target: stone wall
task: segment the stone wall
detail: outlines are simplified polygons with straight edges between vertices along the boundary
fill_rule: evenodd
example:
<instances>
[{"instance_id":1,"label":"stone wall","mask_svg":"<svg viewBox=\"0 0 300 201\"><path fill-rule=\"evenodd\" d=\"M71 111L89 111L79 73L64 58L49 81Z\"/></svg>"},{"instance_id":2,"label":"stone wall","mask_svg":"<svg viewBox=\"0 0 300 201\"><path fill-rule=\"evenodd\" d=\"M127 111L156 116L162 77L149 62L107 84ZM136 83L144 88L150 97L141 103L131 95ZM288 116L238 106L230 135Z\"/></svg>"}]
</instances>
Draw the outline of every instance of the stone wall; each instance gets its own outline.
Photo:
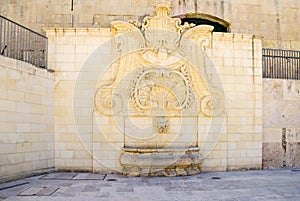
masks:
<instances>
[{"instance_id":1,"label":"stone wall","mask_svg":"<svg viewBox=\"0 0 300 201\"><path fill-rule=\"evenodd\" d=\"M218 146L215 149L208 157L207 163L204 161L206 171L217 170L261 169L262 143L262 96L261 45L261 40L250 35L230 34L213 33L213 47L208 51L208 55L214 65L217 69L224 88L225 99L226 121L224 133L218 142Z\"/></svg>"},{"instance_id":2,"label":"stone wall","mask_svg":"<svg viewBox=\"0 0 300 201\"><path fill-rule=\"evenodd\" d=\"M176 16L188 13L204 13L219 17L231 23L231 31L234 33L243 33L264 36L263 47L269 48L300 49L300 40L299 33L296 31L300 29L300 2L297 0L287 0L283 1L275 0L254 0L256 1L240 0L171 0L174 9L173 16ZM53 0L49 1L29 0L1 0L0 14L36 30L39 31L46 27L109 27L112 20L141 20L146 15L153 15L153 8L157 1L151 0L90 0L88 1L74 0L73 11L70 0Z\"/></svg>"},{"instance_id":3,"label":"stone wall","mask_svg":"<svg viewBox=\"0 0 300 201\"><path fill-rule=\"evenodd\" d=\"M263 168L273 168L296 167L300 167L300 120L299 116L300 110L300 80L264 79L263 79L263 134Z\"/></svg>"},{"instance_id":4,"label":"stone wall","mask_svg":"<svg viewBox=\"0 0 300 201\"><path fill-rule=\"evenodd\" d=\"M85 29L67 28L63 29L46 29L49 40L49 66L55 69L56 82L55 89L55 119L56 137L55 148L56 152L55 166L57 170L81 170L106 173L111 172L121 172L120 156L124 145L124 138L122 134L122 128L111 126L118 120L98 113L94 106L95 102L91 101L90 97L97 96L97 83L98 79L108 83L114 80L112 76L117 73L119 78L124 77L129 73L135 64L129 61L121 61L114 65L115 61L111 61L112 55L102 50L103 46L114 49L106 42L112 39L113 33L108 29L91 28ZM218 171L242 169L260 169L262 164L262 92L261 59L261 40L250 35L212 33L204 31L205 43L201 39L197 40L200 46L203 45L207 58L205 67L210 75L220 77L220 83L224 91L224 105L225 111L221 110L223 117L208 117L211 113L209 109L198 116L198 124L190 129L196 128L197 138L196 146L200 148L200 152L204 158L201 171ZM192 83L203 89L202 82L195 78ZM99 71L104 65L109 69L99 77ZM130 119L136 122L135 126L142 127L147 121L137 121ZM86 70L85 65L94 66L95 70ZM122 64L124 69L119 71L117 66ZM121 85L125 92L129 88ZM103 96L100 101L105 101L107 97ZM102 109L110 105L101 105ZM125 129L133 129L132 125ZM127 108L127 103L122 106ZM98 131L101 126L102 132ZM113 107L116 103L112 101ZM190 121L190 125L194 124Z\"/></svg>"},{"instance_id":5,"label":"stone wall","mask_svg":"<svg viewBox=\"0 0 300 201\"><path fill-rule=\"evenodd\" d=\"M55 76L56 80L54 93L55 99L55 164L56 170L71 170L92 171L93 163L93 156L92 152L93 144L93 139L97 137L92 135L93 116L93 110L85 110L84 108L80 111L80 117L83 122L82 124L76 125L74 118L73 103L74 105L74 90L77 78L85 61L92 52L104 42L110 38L111 34L109 29L83 29L51 29L47 30L47 34L49 42L49 67L55 69ZM86 72L92 79L85 84L90 87L90 90L84 91L80 100L82 105L86 101L84 97L93 90L95 84L93 80L94 76L95 76L93 72ZM84 135L78 135L78 130L84 129ZM106 149L108 153L110 151Z\"/></svg>"},{"instance_id":6,"label":"stone wall","mask_svg":"<svg viewBox=\"0 0 300 201\"><path fill-rule=\"evenodd\" d=\"M0 147L0 182L23 177L55 169L54 168L54 102L53 96L54 92L54 78L53 74L49 73L44 69L40 69L24 62L0 56Z\"/></svg>"}]
</instances>

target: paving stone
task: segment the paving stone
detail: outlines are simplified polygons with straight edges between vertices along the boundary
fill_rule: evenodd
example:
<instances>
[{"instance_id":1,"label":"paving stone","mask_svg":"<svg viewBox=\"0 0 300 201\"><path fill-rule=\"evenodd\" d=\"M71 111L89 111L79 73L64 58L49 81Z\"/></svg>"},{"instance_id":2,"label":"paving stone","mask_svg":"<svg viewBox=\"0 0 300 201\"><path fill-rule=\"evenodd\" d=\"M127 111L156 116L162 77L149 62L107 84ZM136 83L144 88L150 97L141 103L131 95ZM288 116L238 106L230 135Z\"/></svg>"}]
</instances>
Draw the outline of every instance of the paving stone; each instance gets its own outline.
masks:
<instances>
[{"instance_id":1,"label":"paving stone","mask_svg":"<svg viewBox=\"0 0 300 201\"><path fill-rule=\"evenodd\" d=\"M133 187L118 187L116 190L116 192L134 192L134 191Z\"/></svg>"},{"instance_id":2,"label":"paving stone","mask_svg":"<svg viewBox=\"0 0 300 201\"><path fill-rule=\"evenodd\" d=\"M18 194L20 196L34 196L42 189L40 188L36 188L30 187L28 188L24 191Z\"/></svg>"},{"instance_id":3,"label":"paving stone","mask_svg":"<svg viewBox=\"0 0 300 201\"><path fill-rule=\"evenodd\" d=\"M300 201L300 196L299 192L300 186L300 174L295 174L288 170L279 170L273 171L270 170L266 171L233 172L211 173L201 173L203 174L187 177L160 178L138 177L127 177L116 175L108 175L104 180L82 179L70 179L72 175L61 173L70 177L64 176L70 180L53 179L58 176L51 175L52 179L30 178L6 183L5 185L11 185L29 181L31 182L25 185L0 191L0 200L11 201L75 201L112 200L116 201L120 200L134 200L183 201L203 200L204 201L264 201L281 201L285 200L294 201ZM92 175L88 176L86 173L76 173L79 178L96 178ZM222 177L219 180L211 179L211 177ZM114 181L107 181L106 178L117 179Z\"/></svg>"},{"instance_id":4,"label":"paving stone","mask_svg":"<svg viewBox=\"0 0 300 201\"><path fill-rule=\"evenodd\" d=\"M61 172L60 172L56 173L54 173L48 174L43 177L39 178L41 179L46 180L70 180L74 178L74 177L78 175L78 173Z\"/></svg>"},{"instance_id":5,"label":"paving stone","mask_svg":"<svg viewBox=\"0 0 300 201\"><path fill-rule=\"evenodd\" d=\"M42 187L40 191L36 193L36 196L49 196L53 194L53 193L59 189L59 187Z\"/></svg>"},{"instance_id":6,"label":"paving stone","mask_svg":"<svg viewBox=\"0 0 300 201\"><path fill-rule=\"evenodd\" d=\"M97 186L92 184L89 184L85 186L81 192L94 192L99 190L101 189L97 188Z\"/></svg>"},{"instance_id":7,"label":"paving stone","mask_svg":"<svg viewBox=\"0 0 300 201\"><path fill-rule=\"evenodd\" d=\"M59 189L58 187L42 187L38 188L32 187L30 187L24 191L23 191L17 195L22 196L49 196L53 194L53 193Z\"/></svg>"},{"instance_id":8,"label":"paving stone","mask_svg":"<svg viewBox=\"0 0 300 201\"><path fill-rule=\"evenodd\" d=\"M72 178L75 180L102 180L104 179L106 175L104 174L98 174L84 173L80 173L82 174L78 174L74 177Z\"/></svg>"},{"instance_id":9,"label":"paving stone","mask_svg":"<svg viewBox=\"0 0 300 201\"><path fill-rule=\"evenodd\" d=\"M58 191L56 192L51 196L54 197L74 197L76 194L76 192L62 192Z\"/></svg>"},{"instance_id":10,"label":"paving stone","mask_svg":"<svg viewBox=\"0 0 300 201\"><path fill-rule=\"evenodd\" d=\"M110 192L101 192L96 196L99 197L109 197L110 196Z\"/></svg>"},{"instance_id":11,"label":"paving stone","mask_svg":"<svg viewBox=\"0 0 300 201\"><path fill-rule=\"evenodd\" d=\"M82 197L83 199L87 197L97 197L99 193L97 192L79 192L74 196L77 197Z\"/></svg>"}]
</instances>

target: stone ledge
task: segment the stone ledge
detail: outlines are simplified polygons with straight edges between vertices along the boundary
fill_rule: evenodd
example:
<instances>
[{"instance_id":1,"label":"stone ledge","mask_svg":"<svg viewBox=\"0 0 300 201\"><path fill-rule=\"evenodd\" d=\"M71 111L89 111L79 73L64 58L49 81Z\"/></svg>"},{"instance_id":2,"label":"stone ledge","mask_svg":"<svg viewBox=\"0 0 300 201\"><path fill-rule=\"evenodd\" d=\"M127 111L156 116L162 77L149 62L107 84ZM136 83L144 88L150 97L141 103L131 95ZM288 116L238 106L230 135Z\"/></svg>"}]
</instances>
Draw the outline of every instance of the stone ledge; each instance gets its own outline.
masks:
<instances>
[{"instance_id":1,"label":"stone ledge","mask_svg":"<svg viewBox=\"0 0 300 201\"><path fill-rule=\"evenodd\" d=\"M54 80L54 74L50 72L48 72L48 70L44 68L40 68L33 65L29 63L23 61L8 57L0 55L0 68L5 68L8 70L16 70L16 71L28 73L30 75L36 75L47 79ZM19 79L20 75L14 75L14 78L12 79Z\"/></svg>"}]
</instances>

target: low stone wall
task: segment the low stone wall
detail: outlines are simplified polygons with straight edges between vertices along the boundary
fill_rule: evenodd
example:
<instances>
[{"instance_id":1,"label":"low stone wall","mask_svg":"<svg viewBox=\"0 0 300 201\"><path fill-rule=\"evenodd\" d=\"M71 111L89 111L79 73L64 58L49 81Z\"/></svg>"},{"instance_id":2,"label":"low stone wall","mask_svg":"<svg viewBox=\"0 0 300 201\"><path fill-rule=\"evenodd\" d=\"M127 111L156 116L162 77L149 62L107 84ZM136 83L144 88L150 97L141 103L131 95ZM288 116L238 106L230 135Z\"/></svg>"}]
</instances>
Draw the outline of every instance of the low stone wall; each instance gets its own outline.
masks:
<instances>
[{"instance_id":1,"label":"low stone wall","mask_svg":"<svg viewBox=\"0 0 300 201\"><path fill-rule=\"evenodd\" d=\"M52 170L54 167L54 117L53 99L54 89L54 76L46 70L37 68L24 62L1 56L0 57L0 147L0 182L2 182Z\"/></svg>"},{"instance_id":2,"label":"low stone wall","mask_svg":"<svg viewBox=\"0 0 300 201\"><path fill-rule=\"evenodd\" d=\"M300 80L267 79L263 79L263 87L264 85L263 94L263 168L268 169L272 168L295 167L300 167L300 91Z\"/></svg>"}]
</instances>

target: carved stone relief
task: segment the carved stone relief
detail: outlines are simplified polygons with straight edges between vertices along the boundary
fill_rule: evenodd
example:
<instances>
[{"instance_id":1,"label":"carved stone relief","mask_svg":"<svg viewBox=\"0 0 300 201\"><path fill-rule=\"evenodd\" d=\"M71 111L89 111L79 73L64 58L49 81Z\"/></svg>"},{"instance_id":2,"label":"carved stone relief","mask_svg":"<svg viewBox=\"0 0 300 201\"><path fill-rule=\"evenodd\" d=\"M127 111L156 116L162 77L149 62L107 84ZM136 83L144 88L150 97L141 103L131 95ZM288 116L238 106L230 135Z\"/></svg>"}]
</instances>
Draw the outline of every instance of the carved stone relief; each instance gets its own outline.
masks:
<instances>
[{"instance_id":1,"label":"carved stone relief","mask_svg":"<svg viewBox=\"0 0 300 201\"><path fill-rule=\"evenodd\" d=\"M200 101L200 105L201 111L205 116L211 117L215 117L221 114L223 111L224 106L221 97L215 94L211 94L213 95L208 95L203 97Z\"/></svg>"},{"instance_id":2,"label":"carved stone relief","mask_svg":"<svg viewBox=\"0 0 300 201\"><path fill-rule=\"evenodd\" d=\"M153 109L153 108L162 109L170 109L179 110L188 109L193 102L194 98L194 93L191 84L189 73L185 65L179 68L174 70L165 68L153 68L140 71L137 80L133 82L131 92L131 102L136 105L136 107L142 110Z\"/></svg>"},{"instance_id":3,"label":"carved stone relief","mask_svg":"<svg viewBox=\"0 0 300 201\"><path fill-rule=\"evenodd\" d=\"M167 117L163 116L161 117L157 117L153 118L153 125L157 134L163 134L167 132L169 128L169 119Z\"/></svg>"},{"instance_id":4,"label":"carved stone relief","mask_svg":"<svg viewBox=\"0 0 300 201\"><path fill-rule=\"evenodd\" d=\"M121 110L123 105L122 98L121 99L120 95L113 95L111 89L105 89L102 88L98 89L95 95L95 106L96 110L100 112L105 115L107 115L109 116L118 114Z\"/></svg>"}]
</instances>

